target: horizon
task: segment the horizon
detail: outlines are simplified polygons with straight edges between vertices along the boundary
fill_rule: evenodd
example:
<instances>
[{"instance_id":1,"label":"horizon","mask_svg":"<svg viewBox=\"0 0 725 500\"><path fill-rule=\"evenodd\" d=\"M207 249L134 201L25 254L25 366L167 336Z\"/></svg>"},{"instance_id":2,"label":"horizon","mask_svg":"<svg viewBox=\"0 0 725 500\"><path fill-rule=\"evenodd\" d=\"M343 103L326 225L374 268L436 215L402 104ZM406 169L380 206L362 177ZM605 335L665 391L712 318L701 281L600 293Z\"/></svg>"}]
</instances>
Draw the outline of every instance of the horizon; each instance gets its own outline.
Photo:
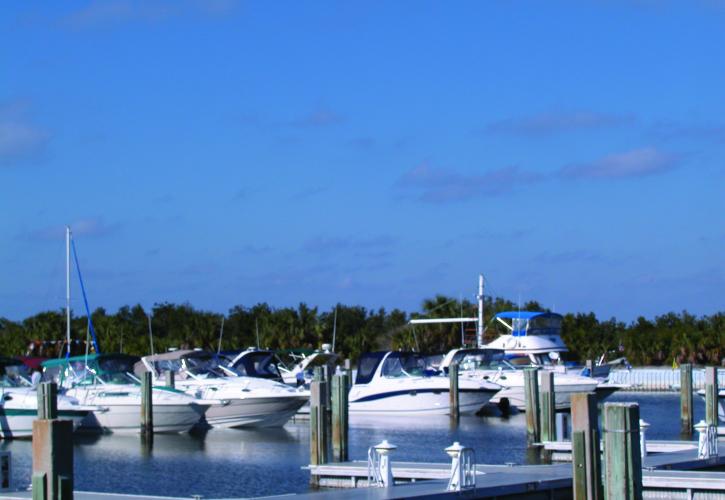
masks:
<instances>
[{"instance_id":1,"label":"horizon","mask_svg":"<svg viewBox=\"0 0 725 500\"><path fill-rule=\"evenodd\" d=\"M725 43L725 3L713 1L675 2L525 2L518 8L505 3L378 2L358 4L198 0L106 0L47 4L36 1L8 1L0 25L7 41L0 50L5 76L0 82L0 224L0 315L16 322L42 311L65 307L64 226L72 226L91 310L171 302L226 315L233 305L264 303L279 309L305 303L326 311L337 303L412 312L437 294L475 301L478 273L486 277L485 295L522 303L533 300L557 312L588 313L625 322L685 311L700 317L724 312L725 153L725 68L715 64ZM83 309L74 277L74 309Z\"/></svg>"}]
</instances>

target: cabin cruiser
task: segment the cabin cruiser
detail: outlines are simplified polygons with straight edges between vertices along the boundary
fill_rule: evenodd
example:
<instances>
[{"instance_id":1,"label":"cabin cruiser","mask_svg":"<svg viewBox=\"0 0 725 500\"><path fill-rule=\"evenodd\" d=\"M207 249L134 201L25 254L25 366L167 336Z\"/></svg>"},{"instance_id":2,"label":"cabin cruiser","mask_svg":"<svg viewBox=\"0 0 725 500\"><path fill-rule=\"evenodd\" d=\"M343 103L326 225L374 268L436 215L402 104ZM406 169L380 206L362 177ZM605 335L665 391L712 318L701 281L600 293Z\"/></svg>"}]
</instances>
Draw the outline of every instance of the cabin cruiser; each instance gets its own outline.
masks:
<instances>
[{"instance_id":1,"label":"cabin cruiser","mask_svg":"<svg viewBox=\"0 0 725 500\"><path fill-rule=\"evenodd\" d=\"M327 366L328 373L334 373L337 354L331 352L329 344L323 344L321 350L309 351L278 351L278 352L251 347L244 351L226 355L232 359L227 366L237 371L242 375L277 380L289 385L309 387L314 375L314 368ZM286 363L281 357L288 358Z\"/></svg>"},{"instance_id":2,"label":"cabin cruiser","mask_svg":"<svg viewBox=\"0 0 725 500\"><path fill-rule=\"evenodd\" d=\"M140 433L142 396L139 380L133 376L133 367L139 357L121 354L88 354L90 355L47 360L42 363L44 380L57 382L64 390L64 395L75 399L83 404L102 406L103 411L92 411L81 423L81 429L114 433ZM209 404L172 389L155 387L152 395L154 432L187 432L200 421Z\"/></svg>"},{"instance_id":3,"label":"cabin cruiser","mask_svg":"<svg viewBox=\"0 0 725 500\"><path fill-rule=\"evenodd\" d=\"M355 382L349 393L349 414L398 415L450 414L450 383L448 378L426 369L425 360L420 354L411 352L382 352L365 353L359 360ZM461 414L472 414L478 412L502 387L485 379L461 378L459 382L459 410Z\"/></svg>"},{"instance_id":4,"label":"cabin cruiser","mask_svg":"<svg viewBox=\"0 0 725 500\"><path fill-rule=\"evenodd\" d=\"M213 427L282 427L309 399L309 391L295 389L275 381L241 375L226 366L225 360L208 352L193 350L177 350L161 354L143 357L136 367L137 374L147 371L153 373L157 384L164 384L165 371L175 372L175 387L199 399L212 402L222 400L223 404L210 406L205 415L206 423Z\"/></svg>"},{"instance_id":5,"label":"cabin cruiser","mask_svg":"<svg viewBox=\"0 0 725 500\"><path fill-rule=\"evenodd\" d=\"M459 378L464 379L485 380L498 384L503 387L489 402L493 404L497 404L501 409L507 409L511 406L521 409L525 409L524 371L519 367L513 365L507 358L504 350L487 348L462 348L452 350L445 355L440 368L446 372L454 362L459 365ZM601 400L610 395L621 386L610 384L606 384L592 378L575 374L554 371L554 382L556 405L557 409L566 409L571 407L571 393L596 393Z\"/></svg>"},{"instance_id":6,"label":"cabin cruiser","mask_svg":"<svg viewBox=\"0 0 725 500\"><path fill-rule=\"evenodd\" d=\"M0 382L0 438L4 439L32 437L32 422L38 417L38 401L37 388L33 384L25 366L22 361L9 358L0 358L0 371L2 378ZM94 410L100 410L94 406L83 406L78 404L77 400L58 394L57 401L58 418L72 420L74 429L79 426L81 421L85 418Z\"/></svg>"}]
</instances>

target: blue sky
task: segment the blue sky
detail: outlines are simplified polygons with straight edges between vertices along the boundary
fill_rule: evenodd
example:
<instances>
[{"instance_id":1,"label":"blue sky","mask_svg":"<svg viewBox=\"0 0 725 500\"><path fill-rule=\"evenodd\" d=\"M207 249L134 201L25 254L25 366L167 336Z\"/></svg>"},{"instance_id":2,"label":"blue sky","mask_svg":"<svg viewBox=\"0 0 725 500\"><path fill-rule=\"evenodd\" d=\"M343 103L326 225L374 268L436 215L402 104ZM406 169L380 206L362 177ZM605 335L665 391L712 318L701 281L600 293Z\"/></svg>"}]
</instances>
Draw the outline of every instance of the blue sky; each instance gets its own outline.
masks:
<instances>
[{"instance_id":1,"label":"blue sky","mask_svg":"<svg viewBox=\"0 0 725 500\"><path fill-rule=\"evenodd\" d=\"M7 1L0 17L0 315L13 319L64 306L64 224L72 225L92 308L187 301L199 308L222 312L235 304L316 305L326 309L336 302L417 311L423 299L437 293L474 298L478 272L487 276L487 293L521 301L536 299L560 312L589 312L625 320L683 310L705 315L724 310L725 186L725 65L725 3L716 1L426 2L278 2L106 0L57 2Z\"/></svg>"}]
</instances>

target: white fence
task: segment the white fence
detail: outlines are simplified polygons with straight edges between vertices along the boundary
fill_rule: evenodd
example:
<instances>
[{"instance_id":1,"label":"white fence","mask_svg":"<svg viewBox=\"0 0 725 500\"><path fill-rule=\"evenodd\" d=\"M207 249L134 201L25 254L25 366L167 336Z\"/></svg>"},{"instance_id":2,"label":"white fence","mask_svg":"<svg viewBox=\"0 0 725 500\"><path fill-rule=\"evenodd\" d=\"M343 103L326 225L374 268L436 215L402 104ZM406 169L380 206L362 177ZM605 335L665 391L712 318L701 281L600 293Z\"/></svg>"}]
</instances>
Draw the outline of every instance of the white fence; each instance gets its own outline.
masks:
<instances>
[{"instance_id":1,"label":"white fence","mask_svg":"<svg viewBox=\"0 0 725 500\"><path fill-rule=\"evenodd\" d=\"M617 369L610 371L609 383L625 384L629 385L631 391L679 391L680 387L680 372L679 368L675 369L662 367L642 367L644 368ZM693 389L696 390L704 389L705 377L703 368L693 368ZM725 370L721 369L718 372L718 388L725 388Z\"/></svg>"}]
</instances>

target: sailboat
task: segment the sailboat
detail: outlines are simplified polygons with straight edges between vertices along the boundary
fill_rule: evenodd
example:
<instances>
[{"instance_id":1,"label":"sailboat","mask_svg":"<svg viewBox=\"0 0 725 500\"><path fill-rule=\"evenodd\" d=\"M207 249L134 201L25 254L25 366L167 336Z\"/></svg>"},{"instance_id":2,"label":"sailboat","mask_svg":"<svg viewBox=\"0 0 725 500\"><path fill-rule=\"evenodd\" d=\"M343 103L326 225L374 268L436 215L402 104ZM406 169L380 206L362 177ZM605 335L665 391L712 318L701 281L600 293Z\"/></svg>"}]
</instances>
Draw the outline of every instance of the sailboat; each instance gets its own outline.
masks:
<instances>
[{"instance_id":1,"label":"sailboat","mask_svg":"<svg viewBox=\"0 0 725 500\"><path fill-rule=\"evenodd\" d=\"M55 381L64 390L64 394L86 404L98 405L100 410L94 411L81 422L81 428L97 431L108 432L135 433L140 431L141 407L141 389L138 380L132 376L133 366L140 358L121 354L101 354L92 324L76 253L71 237L71 229L66 227L66 357L43 362L43 379ZM153 400L154 432L186 432L200 421L209 404L177 391L154 388ZM88 353L83 356L70 357L70 291L71 247L74 255L88 320L89 332L92 337L95 353Z\"/></svg>"}]
</instances>

